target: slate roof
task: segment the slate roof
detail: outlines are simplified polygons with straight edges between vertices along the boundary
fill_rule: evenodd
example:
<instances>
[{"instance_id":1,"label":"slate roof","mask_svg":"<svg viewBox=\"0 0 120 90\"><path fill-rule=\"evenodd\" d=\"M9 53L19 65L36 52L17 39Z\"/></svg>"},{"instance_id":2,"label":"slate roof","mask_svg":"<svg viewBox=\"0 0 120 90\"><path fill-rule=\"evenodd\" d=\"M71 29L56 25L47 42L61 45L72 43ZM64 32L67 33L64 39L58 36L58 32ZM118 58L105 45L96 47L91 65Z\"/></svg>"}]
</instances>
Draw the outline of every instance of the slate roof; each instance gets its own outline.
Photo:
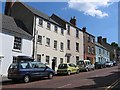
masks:
<instances>
[{"instance_id":1,"label":"slate roof","mask_svg":"<svg viewBox=\"0 0 120 90\"><path fill-rule=\"evenodd\" d=\"M0 14L0 21L2 21L2 30L8 30L12 32L16 32L22 34L32 37L30 34L25 31L27 28L25 26L22 22L22 21L19 20L12 17L6 15Z\"/></svg>"},{"instance_id":2,"label":"slate roof","mask_svg":"<svg viewBox=\"0 0 120 90\"><path fill-rule=\"evenodd\" d=\"M63 27L61 25L52 19L52 18L38 10L22 2L19 2L23 5L34 14L48 21L50 21L50 22L55 24L61 27Z\"/></svg>"},{"instance_id":3,"label":"slate roof","mask_svg":"<svg viewBox=\"0 0 120 90\"><path fill-rule=\"evenodd\" d=\"M96 42L95 45L96 45L102 48L106 49L104 46Z\"/></svg>"}]
</instances>

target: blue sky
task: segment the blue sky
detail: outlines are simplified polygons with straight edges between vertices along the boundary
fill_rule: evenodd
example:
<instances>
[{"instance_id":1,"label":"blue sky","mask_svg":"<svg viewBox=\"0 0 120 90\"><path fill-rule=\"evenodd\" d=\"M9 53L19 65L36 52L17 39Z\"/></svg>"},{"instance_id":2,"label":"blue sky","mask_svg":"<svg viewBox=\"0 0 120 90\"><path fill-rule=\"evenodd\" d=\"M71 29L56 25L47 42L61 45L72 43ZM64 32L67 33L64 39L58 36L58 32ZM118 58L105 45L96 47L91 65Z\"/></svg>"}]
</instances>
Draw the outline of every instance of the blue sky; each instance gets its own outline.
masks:
<instances>
[{"instance_id":1,"label":"blue sky","mask_svg":"<svg viewBox=\"0 0 120 90\"><path fill-rule=\"evenodd\" d=\"M92 10L92 12L89 12L87 8L89 6L84 6L89 4L85 4L85 3L81 5L82 4L77 3L76 5L76 3L60 2L33 2L35 3L31 2L24 2L27 4L33 7L50 16L51 15L54 13L64 19L68 21L69 21L71 17L75 16L77 20L77 25L80 29L81 28L85 26L87 28L87 32L91 33L92 34L97 37L97 36L101 36L107 38L108 43L115 42L113 41L118 42L118 4L119 3L115 2L109 5L107 4L109 3L107 3L106 7L104 3L101 4L99 5L96 4L98 3L92 4L90 4L94 6L89 8L93 9ZM2 5L2 9L4 10L4 2ZM79 5L78 6L78 7L75 6ZM95 12L94 10L95 7ZM102 4L103 4L104 4L103 6ZM98 6L95 6L96 5Z\"/></svg>"}]
</instances>

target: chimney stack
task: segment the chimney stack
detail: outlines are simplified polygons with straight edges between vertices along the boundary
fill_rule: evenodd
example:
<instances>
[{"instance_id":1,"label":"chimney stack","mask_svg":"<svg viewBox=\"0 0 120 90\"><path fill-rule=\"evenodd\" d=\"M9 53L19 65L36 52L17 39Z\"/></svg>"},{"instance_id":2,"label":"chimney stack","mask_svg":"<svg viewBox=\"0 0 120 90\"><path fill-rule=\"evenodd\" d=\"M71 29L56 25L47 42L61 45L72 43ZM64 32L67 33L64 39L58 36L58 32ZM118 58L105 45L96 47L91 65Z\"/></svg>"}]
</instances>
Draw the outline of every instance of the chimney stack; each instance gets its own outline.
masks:
<instances>
[{"instance_id":1,"label":"chimney stack","mask_svg":"<svg viewBox=\"0 0 120 90\"><path fill-rule=\"evenodd\" d=\"M5 15L9 15L9 17L11 13L11 9L14 3L14 0L6 0L5 9L4 13Z\"/></svg>"},{"instance_id":2,"label":"chimney stack","mask_svg":"<svg viewBox=\"0 0 120 90\"><path fill-rule=\"evenodd\" d=\"M107 38L103 38L103 42L106 43L107 43Z\"/></svg>"},{"instance_id":3,"label":"chimney stack","mask_svg":"<svg viewBox=\"0 0 120 90\"><path fill-rule=\"evenodd\" d=\"M86 27L83 27L82 30L84 32L86 32Z\"/></svg>"},{"instance_id":4,"label":"chimney stack","mask_svg":"<svg viewBox=\"0 0 120 90\"><path fill-rule=\"evenodd\" d=\"M100 37L97 37L97 42L100 44L102 44L102 36L98 36Z\"/></svg>"},{"instance_id":5,"label":"chimney stack","mask_svg":"<svg viewBox=\"0 0 120 90\"><path fill-rule=\"evenodd\" d=\"M74 15L73 19L71 16L70 23L75 26L76 26L76 19Z\"/></svg>"}]
</instances>

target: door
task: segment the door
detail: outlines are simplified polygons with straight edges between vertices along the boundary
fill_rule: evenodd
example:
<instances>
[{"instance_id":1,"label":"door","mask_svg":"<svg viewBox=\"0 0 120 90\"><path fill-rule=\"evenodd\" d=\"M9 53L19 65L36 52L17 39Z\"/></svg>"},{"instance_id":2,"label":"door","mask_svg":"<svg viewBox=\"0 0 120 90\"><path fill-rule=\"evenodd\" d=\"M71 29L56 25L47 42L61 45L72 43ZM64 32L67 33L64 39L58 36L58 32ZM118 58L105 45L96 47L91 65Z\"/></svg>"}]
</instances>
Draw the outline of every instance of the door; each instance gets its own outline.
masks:
<instances>
[{"instance_id":1,"label":"door","mask_svg":"<svg viewBox=\"0 0 120 90\"><path fill-rule=\"evenodd\" d=\"M48 73L47 70L45 69L47 69L46 65L42 63L38 63L39 70L40 76L48 76L49 71Z\"/></svg>"}]
</instances>

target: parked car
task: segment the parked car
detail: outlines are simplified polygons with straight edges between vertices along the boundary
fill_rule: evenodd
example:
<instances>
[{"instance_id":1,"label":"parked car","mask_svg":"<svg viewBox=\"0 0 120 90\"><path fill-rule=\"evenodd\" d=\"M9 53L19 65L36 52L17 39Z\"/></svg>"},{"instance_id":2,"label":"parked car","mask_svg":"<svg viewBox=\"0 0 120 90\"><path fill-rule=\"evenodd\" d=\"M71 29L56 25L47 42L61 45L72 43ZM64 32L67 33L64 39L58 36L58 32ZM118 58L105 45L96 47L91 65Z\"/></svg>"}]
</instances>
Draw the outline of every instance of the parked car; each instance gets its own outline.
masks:
<instances>
[{"instance_id":1,"label":"parked car","mask_svg":"<svg viewBox=\"0 0 120 90\"><path fill-rule=\"evenodd\" d=\"M43 77L49 77L47 78L52 79L55 73L56 72L44 64L39 62L33 61L34 62L26 61L28 62L23 62L15 63L11 64L8 70L8 79L16 80L20 79L18 80L22 80L26 83L29 82L32 78Z\"/></svg>"},{"instance_id":2,"label":"parked car","mask_svg":"<svg viewBox=\"0 0 120 90\"><path fill-rule=\"evenodd\" d=\"M109 67L113 66L113 62L111 61L107 61L105 65L107 66L105 67Z\"/></svg>"},{"instance_id":3,"label":"parked car","mask_svg":"<svg viewBox=\"0 0 120 90\"><path fill-rule=\"evenodd\" d=\"M79 69L75 64L69 63L61 63L63 64L59 64L57 72L57 74L68 74L69 75L73 73L79 73Z\"/></svg>"},{"instance_id":4,"label":"parked car","mask_svg":"<svg viewBox=\"0 0 120 90\"><path fill-rule=\"evenodd\" d=\"M94 70L95 69L94 64L91 63L90 60L80 60L77 62L77 66L78 66L80 71L85 71Z\"/></svg>"},{"instance_id":5,"label":"parked car","mask_svg":"<svg viewBox=\"0 0 120 90\"><path fill-rule=\"evenodd\" d=\"M115 61L113 61L113 66L116 66L117 64L117 62Z\"/></svg>"},{"instance_id":6,"label":"parked car","mask_svg":"<svg viewBox=\"0 0 120 90\"><path fill-rule=\"evenodd\" d=\"M101 62L95 62L95 69L99 69L104 68L106 67L105 63Z\"/></svg>"}]
</instances>

